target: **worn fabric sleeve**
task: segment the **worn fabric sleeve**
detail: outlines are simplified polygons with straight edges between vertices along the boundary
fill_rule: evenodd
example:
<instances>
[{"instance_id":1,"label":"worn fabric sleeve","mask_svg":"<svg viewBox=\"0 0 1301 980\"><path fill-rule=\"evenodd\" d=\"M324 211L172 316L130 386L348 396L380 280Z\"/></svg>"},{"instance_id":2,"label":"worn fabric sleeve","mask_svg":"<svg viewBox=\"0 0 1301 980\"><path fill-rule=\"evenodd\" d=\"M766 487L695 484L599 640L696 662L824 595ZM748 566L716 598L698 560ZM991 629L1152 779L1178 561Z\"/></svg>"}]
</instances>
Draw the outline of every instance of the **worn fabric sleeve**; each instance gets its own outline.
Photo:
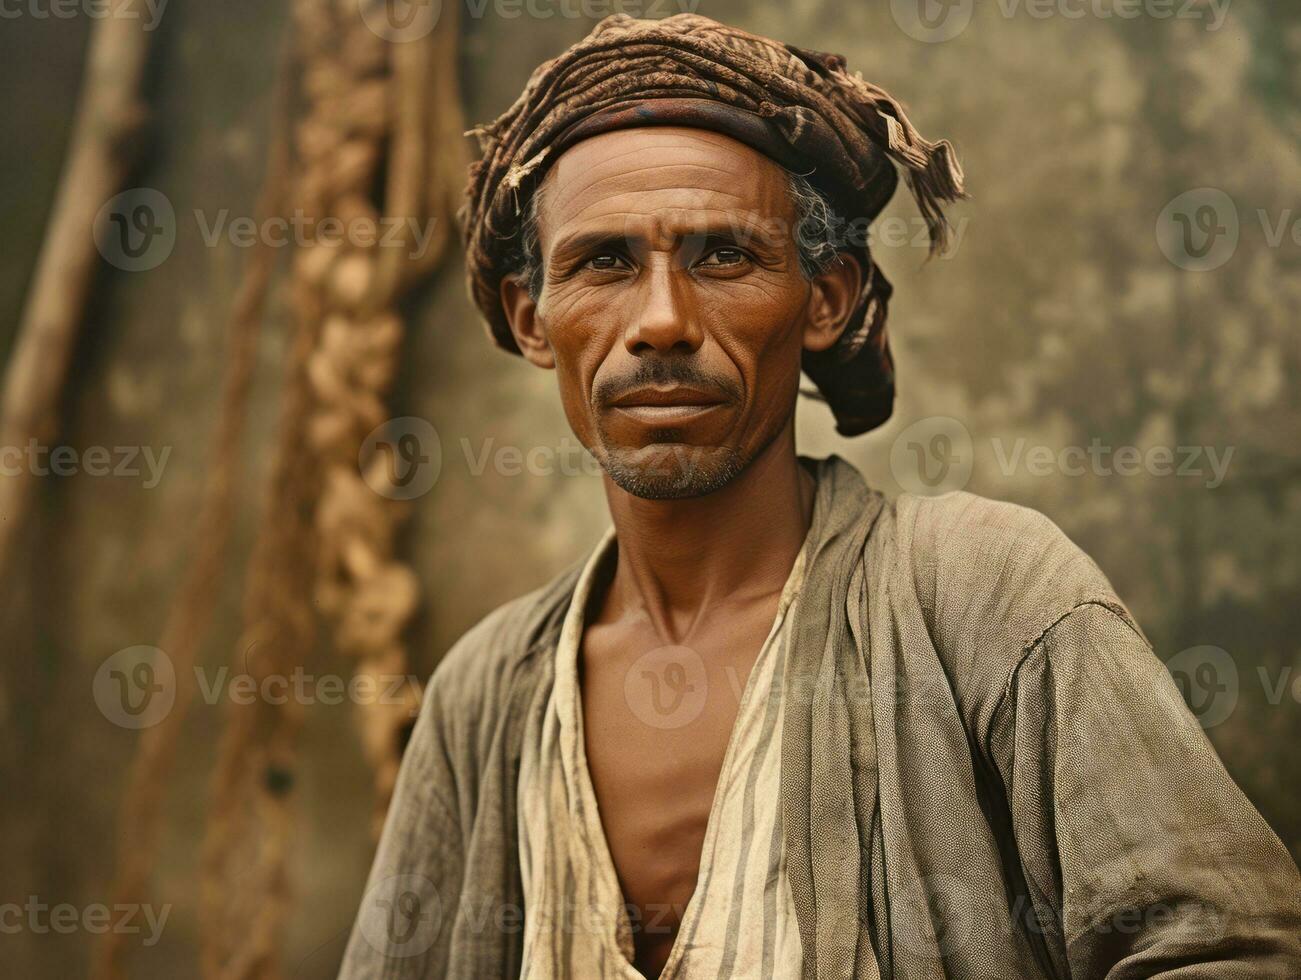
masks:
<instances>
[{"instance_id":1,"label":"worn fabric sleeve","mask_svg":"<svg viewBox=\"0 0 1301 980\"><path fill-rule=\"evenodd\" d=\"M1058 973L1074 980L1159 978L1221 980L1301 977L1301 876L1284 846L1231 778L1159 660L1138 631L1119 610L1087 602L1052 624L1028 650L1013 674L995 719L1000 741L1013 747L1007 781L1015 834L1029 893L1024 923L1041 934Z\"/></svg>"},{"instance_id":2,"label":"worn fabric sleeve","mask_svg":"<svg viewBox=\"0 0 1301 980\"><path fill-rule=\"evenodd\" d=\"M450 936L461 887L464 859L455 779L447 742L437 671L427 690L403 760L375 858L342 963L339 980L428 980L446 976Z\"/></svg>"}]
</instances>

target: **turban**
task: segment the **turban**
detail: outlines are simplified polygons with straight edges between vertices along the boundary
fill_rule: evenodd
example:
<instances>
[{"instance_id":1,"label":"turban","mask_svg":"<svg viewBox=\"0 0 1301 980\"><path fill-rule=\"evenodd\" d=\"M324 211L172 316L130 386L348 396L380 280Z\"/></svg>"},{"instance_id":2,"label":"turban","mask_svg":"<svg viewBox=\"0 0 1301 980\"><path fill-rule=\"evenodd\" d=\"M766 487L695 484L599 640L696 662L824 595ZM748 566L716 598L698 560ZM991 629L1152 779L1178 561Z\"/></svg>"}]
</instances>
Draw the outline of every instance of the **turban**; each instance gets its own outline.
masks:
<instances>
[{"instance_id":1,"label":"turban","mask_svg":"<svg viewBox=\"0 0 1301 980\"><path fill-rule=\"evenodd\" d=\"M847 70L844 57L784 44L689 13L648 21L617 13L601 21L586 38L535 70L521 96L501 117L470 132L478 138L483 157L472 165L461 217L470 292L498 346L519 353L500 301L500 283L518 260L520 231L530 198L552 163L572 145L591 136L620 129L669 125L708 129L735 138L809 181L845 219L865 225L878 215L895 192L900 167L929 230L931 253L944 248L948 227L941 205L963 197L962 172L950 143L922 139L892 96ZM857 243L836 245L856 258L863 269L863 287L851 319L835 344L824 352L804 352L802 367L831 408L841 434L856 435L882 424L892 412L895 374L885 331L891 287L861 238Z\"/></svg>"}]
</instances>

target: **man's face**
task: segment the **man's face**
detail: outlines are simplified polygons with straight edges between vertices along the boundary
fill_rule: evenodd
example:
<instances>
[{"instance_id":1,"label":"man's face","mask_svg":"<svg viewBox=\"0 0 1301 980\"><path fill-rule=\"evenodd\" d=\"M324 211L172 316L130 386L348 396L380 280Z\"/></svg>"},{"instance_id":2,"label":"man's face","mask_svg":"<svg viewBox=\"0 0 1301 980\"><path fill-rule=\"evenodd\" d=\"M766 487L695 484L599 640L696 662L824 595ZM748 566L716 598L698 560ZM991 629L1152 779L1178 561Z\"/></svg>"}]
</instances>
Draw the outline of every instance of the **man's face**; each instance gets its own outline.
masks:
<instances>
[{"instance_id":1,"label":"man's face","mask_svg":"<svg viewBox=\"0 0 1301 980\"><path fill-rule=\"evenodd\" d=\"M542 184L537 218L545 284L536 304L515 281L503 285L503 300L521 348L533 363L556 368L564 409L575 434L622 489L645 498L691 497L713 492L738 475L791 421L797 395L802 349L823 349L833 343L849 312L839 294L856 290L856 273L830 272L831 284L807 280L801 270L795 232L796 212L785 171L763 155L728 137L702 130L663 127L617 131L582 141L561 156Z\"/></svg>"}]
</instances>

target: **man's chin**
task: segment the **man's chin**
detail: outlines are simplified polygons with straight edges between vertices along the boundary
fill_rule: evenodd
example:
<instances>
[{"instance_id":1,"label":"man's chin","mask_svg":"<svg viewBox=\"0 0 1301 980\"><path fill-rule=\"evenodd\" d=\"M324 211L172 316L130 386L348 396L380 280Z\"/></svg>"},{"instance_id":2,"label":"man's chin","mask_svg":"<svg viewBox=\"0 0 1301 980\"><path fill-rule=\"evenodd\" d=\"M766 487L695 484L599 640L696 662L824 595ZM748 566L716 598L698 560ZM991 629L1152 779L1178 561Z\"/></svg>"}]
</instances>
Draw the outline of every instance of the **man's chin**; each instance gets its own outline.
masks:
<instances>
[{"instance_id":1,"label":"man's chin","mask_svg":"<svg viewBox=\"0 0 1301 980\"><path fill-rule=\"evenodd\" d=\"M645 499L663 500L692 498L706 495L721 489L742 473L747 461L732 447L706 446L675 442L664 442L641 447L606 447L600 455L601 464L613 482L627 493Z\"/></svg>"}]
</instances>

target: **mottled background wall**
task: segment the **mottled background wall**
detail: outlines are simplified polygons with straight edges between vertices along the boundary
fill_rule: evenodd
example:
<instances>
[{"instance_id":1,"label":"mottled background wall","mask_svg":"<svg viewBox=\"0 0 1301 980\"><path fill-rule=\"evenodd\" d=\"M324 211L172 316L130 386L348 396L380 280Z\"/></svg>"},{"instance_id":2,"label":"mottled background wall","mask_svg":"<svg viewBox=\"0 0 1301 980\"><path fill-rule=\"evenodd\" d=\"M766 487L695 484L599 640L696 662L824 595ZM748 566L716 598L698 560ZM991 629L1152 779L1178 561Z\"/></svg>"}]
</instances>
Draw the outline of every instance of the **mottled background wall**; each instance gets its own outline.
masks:
<instances>
[{"instance_id":1,"label":"mottled background wall","mask_svg":"<svg viewBox=\"0 0 1301 980\"><path fill-rule=\"evenodd\" d=\"M906 194L889 209L877 255L897 286L892 323L901 394L893 421L855 442L837 438L821 405L802 406L798 431L803 452L847 456L888 494L925 479L1041 508L1094 556L1187 687L1229 769L1293 850L1301 854L1301 605L1301 466L1297 318L1301 303L1301 110L1301 7L1267 0L971 0L931 4L928 28L911 0L785 4L700 0L698 12L818 49L835 51L904 100L922 132L955 140L973 195L956 213L961 236L951 255L925 263ZM96 667L117 649L156 642L169 599L192 552L193 519L206 472L228 313L248 250L205 242L193 213L251 215L267 146L274 56L286 22L281 2L172 3L163 8L146 90L154 115L132 185L161 190L179 215L175 250L149 273L101 268L62 410L60 445L171 447L162 477L44 477L3 615L8 652L0 666L0 902L107 902L116 808L136 735L107 721L90 694ZM497 450L573 445L547 376L486 343L453 270L420 292L393 414L427 418L441 437L442 473L409 522L405 552L421 577L426 602L410 639L415 671L424 676L456 637L492 607L544 580L591 545L606 521L598 478L566 472L519 473L494 461ZM0 357L8 350L58 177L90 22L86 13L51 18L48 0L6 4L0 28L0 205ZM369 781L346 704L308 708L296 802L300 830L292 860L298 898L285 945L286 974L332 977L369 867ZM594 17L618 8L660 17L681 9L661 0L532 0L533 16L509 3L474 1L465 6L460 68L469 120L486 120L510 104L533 65L588 32ZM196 976L198 851L222 710L199 699L190 713L167 806L153 901L173 905L160 941L133 958L135 976ZM288 319L282 296L272 302L260 355L232 563L200 661L209 670L229 662L238 633L240 588L268 465ZM0 933L0 969L8 976L66 977L86 973L90 935ZM324 642L310 671L346 674L349 667Z\"/></svg>"}]
</instances>

